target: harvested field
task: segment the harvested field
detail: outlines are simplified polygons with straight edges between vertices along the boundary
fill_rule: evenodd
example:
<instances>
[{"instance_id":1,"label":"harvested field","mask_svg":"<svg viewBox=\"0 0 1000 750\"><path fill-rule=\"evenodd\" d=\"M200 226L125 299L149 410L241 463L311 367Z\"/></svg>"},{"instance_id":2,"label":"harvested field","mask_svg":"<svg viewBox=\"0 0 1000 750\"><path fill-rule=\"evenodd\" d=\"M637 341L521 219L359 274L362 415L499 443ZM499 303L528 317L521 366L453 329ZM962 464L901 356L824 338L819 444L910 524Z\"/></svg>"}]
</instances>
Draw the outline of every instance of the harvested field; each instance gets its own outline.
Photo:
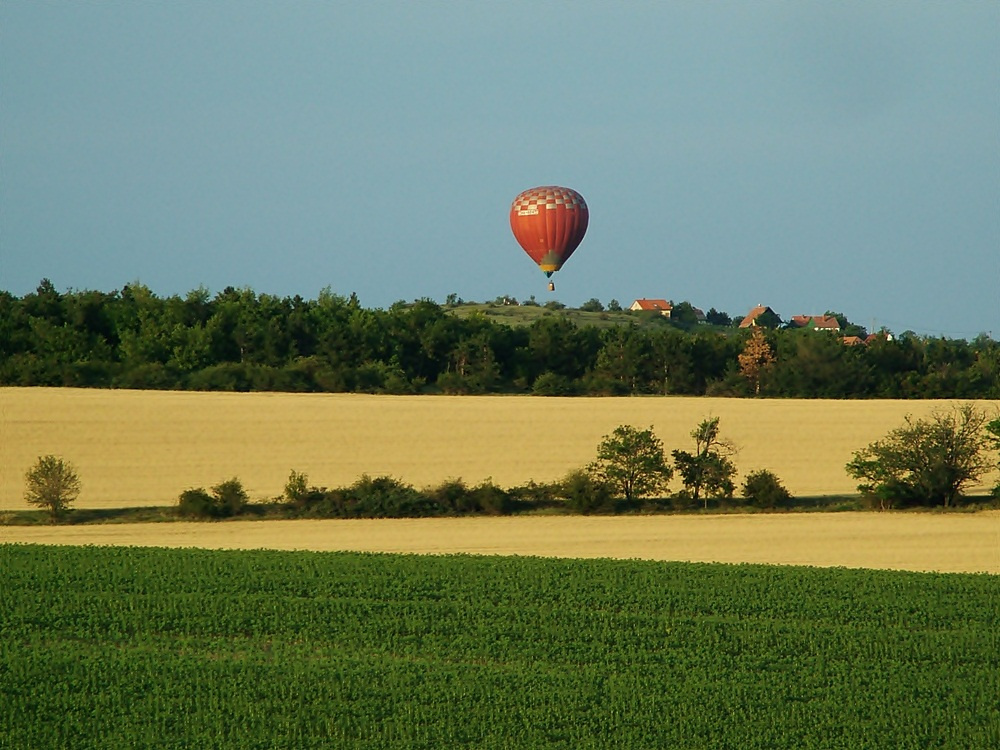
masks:
<instances>
[{"instance_id":1,"label":"harvested field","mask_svg":"<svg viewBox=\"0 0 1000 750\"><path fill-rule=\"evenodd\" d=\"M0 541L53 544L127 545L229 549L339 550L434 554L456 553L588 558L628 558L698 562L753 563L1000 574L1000 511L974 513L834 513L671 516L588 517L584 516L426 519L248 521L43 527L0 527Z\"/></svg>"},{"instance_id":2,"label":"harvested field","mask_svg":"<svg viewBox=\"0 0 1000 750\"><path fill-rule=\"evenodd\" d=\"M921 417L950 405L941 401L766 400L670 397L628 398L587 398L395 396L344 394L211 393L39 388L0 388L0 509L23 509L23 474L39 455L53 453L70 460L79 472L84 487L76 508L99 508L173 504L182 490L238 477L255 500L279 495L292 469L307 473L312 484L338 487L352 483L362 474L390 475L420 487L457 477L474 484L489 477L502 486L557 479L593 460L598 440L619 425L652 426L668 450L691 447L690 431L705 417L719 416L722 434L741 449L735 461L742 474L759 469L772 469L794 495L854 494L856 486L843 469L851 454L900 425L906 413ZM980 402L982 406L996 410L998 402Z\"/></svg>"}]
</instances>

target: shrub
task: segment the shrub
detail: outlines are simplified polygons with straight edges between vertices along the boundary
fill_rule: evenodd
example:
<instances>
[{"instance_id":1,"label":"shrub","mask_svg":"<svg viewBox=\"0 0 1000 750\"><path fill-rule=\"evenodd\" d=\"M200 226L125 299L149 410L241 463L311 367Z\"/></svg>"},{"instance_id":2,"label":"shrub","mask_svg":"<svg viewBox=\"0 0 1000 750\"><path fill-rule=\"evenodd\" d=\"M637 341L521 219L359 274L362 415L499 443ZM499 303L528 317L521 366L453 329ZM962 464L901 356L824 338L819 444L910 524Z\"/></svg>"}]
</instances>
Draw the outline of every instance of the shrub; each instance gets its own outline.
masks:
<instances>
[{"instance_id":1,"label":"shrub","mask_svg":"<svg viewBox=\"0 0 1000 750\"><path fill-rule=\"evenodd\" d=\"M441 514L441 507L431 499L408 484L387 476L373 478L364 474L357 482L345 491L347 506L353 515L367 517L417 517Z\"/></svg>"},{"instance_id":2,"label":"shrub","mask_svg":"<svg viewBox=\"0 0 1000 750\"><path fill-rule=\"evenodd\" d=\"M573 381L567 377L550 371L546 371L537 377L532 387L532 394L542 396L565 396L574 395L576 391Z\"/></svg>"},{"instance_id":3,"label":"shrub","mask_svg":"<svg viewBox=\"0 0 1000 750\"><path fill-rule=\"evenodd\" d=\"M248 496L241 483L236 477L213 486L211 494L203 488L194 488L183 491L179 497L177 511L180 515L197 518L219 518L228 517L240 514L244 509L248 501Z\"/></svg>"},{"instance_id":4,"label":"shrub","mask_svg":"<svg viewBox=\"0 0 1000 750\"><path fill-rule=\"evenodd\" d=\"M566 501L567 507L575 512L584 514L612 509L614 500L612 487L609 483L596 477L584 470L574 470L567 475L562 484L562 494Z\"/></svg>"},{"instance_id":5,"label":"shrub","mask_svg":"<svg viewBox=\"0 0 1000 750\"><path fill-rule=\"evenodd\" d=\"M178 509L178 513L183 516L198 518L209 518L214 517L214 502L212 496L203 488L193 488L184 491L179 495Z\"/></svg>"},{"instance_id":6,"label":"shrub","mask_svg":"<svg viewBox=\"0 0 1000 750\"><path fill-rule=\"evenodd\" d=\"M292 470L285 485L283 495L288 505L299 510L305 509L315 505L324 499L325 488L320 488L308 485L308 478L305 474Z\"/></svg>"},{"instance_id":7,"label":"shrub","mask_svg":"<svg viewBox=\"0 0 1000 750\"><path fill-rule=\"evenodd\" d=\"M791 499L791 495L774 473L768 470L761 470L751 473L746 477L742 489L742 494L749 504L764 508L773 508L785 504Z\"/></svg>"},{"instance_id":8,"label":"shrub","mask_svg":"<svg viewBox=\"0 0 1000 750\"><path fill-rule=\"evenodd\" d=\"M70 504L78 497L81 487L80 479L71 463L52 455L39 457L36 463L25 473L26 489L24 499L29 504L49 510L50 519L54 522L66 513Z\"/></svg>"},{"instance_id":9,"label":"shrub","mask_svg":"<svg viewBox=\"0 0 1000 750\"><path fill-rule=\"evenodd\" d=\"M472 508L472 501L469 488L461 479L450 479L435 487L429 487L424 490L424 495L446 512L459 513L468 513Z\"/></svg>"},{"instance_id":10,"label":"shrub","mask_svg":"<svg viewBox=\"0 0 1000 750\"><path fill-rule=\"evenodd\" d=\"M476 510L493 515L498 515L508 513L511 507L511 497L509 493L494 483L491 479L487 479L472 490L472 504Z\"/></svg>"},{"instance_id":11,"label":"shrub","mask_svg":"<svg viewBox=\"0 0 1000 750\"><path fill-rule=\"evenodd\" d=\"M562 483L558 482L550 483L537 483L531 480L527 484L513 487L508 490L512 506L516 506L520 509L541 509L562 506L563 488Z\"/></svg>"},{"instance_id":12,"label":"shrub","mask_svg":"<svg viewBox=\"0 0 1000 750\"><path fill-rule=\"evenodd\" d=\"M249 498L240 481L236 477L220 483L212 488L212 492L217 515L222 518L237 515L244 510Z\"/></svg>"}]
</instances>

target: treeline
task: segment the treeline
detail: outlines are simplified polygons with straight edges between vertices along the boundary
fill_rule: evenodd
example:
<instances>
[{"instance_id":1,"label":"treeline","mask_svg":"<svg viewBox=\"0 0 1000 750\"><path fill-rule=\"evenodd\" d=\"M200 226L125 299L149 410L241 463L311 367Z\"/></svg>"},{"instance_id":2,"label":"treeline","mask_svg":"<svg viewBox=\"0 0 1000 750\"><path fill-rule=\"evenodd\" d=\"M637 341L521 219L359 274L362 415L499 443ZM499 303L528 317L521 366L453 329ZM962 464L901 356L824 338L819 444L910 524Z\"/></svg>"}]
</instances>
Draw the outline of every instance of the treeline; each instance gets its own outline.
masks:
<instances>
[{"instance_id":1,"label":"treeline","mask_svg":"<svg viewBox=\"0 0 1000 750\"><path fill-rule=\"evenodd\" d=\"M259 294L251 290L228 288L212 297L204 288L164 299L138 283L113 292L81 291L59 292L45 279L33 293L20 297L0 291L0 385L251 391L410 393L529 393L539 395L600 395L667 394L744 396L756 393L771 397L1000 398L1000 344L985 335L971 341L908 335L880 338L866 345L846 346L838 336L814 331L772 329L765 336L774 360L752 378L742 371L739 358L747 344L748 332L731 326L677 325L664 318L634 313L635 325L577 325L555 308L524 327L497 323L481 313L463 317L428 299L383 309L364 309L353 294L348 298L324 291L315 300Z\"/></svg>"}]
</instances>

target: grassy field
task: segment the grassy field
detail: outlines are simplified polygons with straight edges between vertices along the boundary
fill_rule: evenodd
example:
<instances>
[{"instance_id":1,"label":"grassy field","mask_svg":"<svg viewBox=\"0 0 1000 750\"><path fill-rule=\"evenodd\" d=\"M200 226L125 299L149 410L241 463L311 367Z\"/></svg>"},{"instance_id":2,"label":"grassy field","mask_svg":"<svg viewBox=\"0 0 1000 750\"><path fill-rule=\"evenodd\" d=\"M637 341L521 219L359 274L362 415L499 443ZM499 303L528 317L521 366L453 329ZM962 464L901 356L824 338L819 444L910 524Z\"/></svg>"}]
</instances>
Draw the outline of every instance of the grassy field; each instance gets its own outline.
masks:
<instances>
[{"instance_id":1,"label":"grassy field","mask_svg":"<svg viewBox=\"0 0 1000 750\"><path fill-rule=\"evenodd\" d=\"M460 318L466 318L478 315L485 316L494 322L516 327L529 325L544 318L563 319L569 320L578 325L586 325L598 327L662 324L650 314L632 313L627 311L609 312L592 312L569 308L553 310L540 306L522 305L501 305L494 303L482 303L480 304L465 304L447 309L450 314Z\"/></svg>"},{"instance_id":2,"label":"grassy field","mask_svg":"<svg viewBox=\"0 0 1000 750\"><path fill-rule=\"evenodd\" d=\"M858 749L993 748L1000 746L1000 639L996 626L997 578L984 576L619 561L24 546L0 544L5 596L0 597L0 746L13 748L206 747L229 748L607 748L736 748Z\"/></svg>"},{"instance_id":3,"label":"grassy field","mask_svg":"<svg viewBox=\"0 0 1000 750\"><path fill-rule=\"evenodd\" d=\"M84 488L76 507L97 508L174 504L181 490L238 477L255 500L279 495L292 469L307 473L312 484L340 487L352 483L362 474L387 474L420 487L457 477L473 484L490 477L501 486L558 479L593 460L600 438L621 424L653 428L667 449L692 447L689 432L705 417L720 416L722 434L740 447L736 462L742 474L759 469L772 469L794 495L853 495L856 486L843 469L852 454L901 424L905 414L921 416L950 405L940 401L752 400L684 397L594 398L379 396L348 394L207 393L33 388L1 388L0 509L23 509L23 474L38 456L51 453L67 458L78 468ZM997 402L982 402L986 408L997 408Z\"/></svg>"}]
</instances>

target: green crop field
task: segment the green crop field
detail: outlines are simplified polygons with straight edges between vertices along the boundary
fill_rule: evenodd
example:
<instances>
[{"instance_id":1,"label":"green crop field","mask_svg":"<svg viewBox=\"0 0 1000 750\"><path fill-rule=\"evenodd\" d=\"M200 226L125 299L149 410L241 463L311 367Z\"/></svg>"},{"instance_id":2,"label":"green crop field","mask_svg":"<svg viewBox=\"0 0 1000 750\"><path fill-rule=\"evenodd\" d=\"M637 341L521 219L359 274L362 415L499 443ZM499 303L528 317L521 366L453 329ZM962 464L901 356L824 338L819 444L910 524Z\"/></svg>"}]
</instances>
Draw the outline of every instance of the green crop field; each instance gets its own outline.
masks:
<instances>
[{"instance_id":1,"label":"green crop field","mask_svg":"<svg viewBox=\"0 0 1000 750\"><path fill-rule=\"evenodd\" d=\"M1000 748L1000 579L994 576L600 560L333 553L0 545L0 748L175 747L293 748L600 747L645 748Z\"/></svg>"}]
</instances>

